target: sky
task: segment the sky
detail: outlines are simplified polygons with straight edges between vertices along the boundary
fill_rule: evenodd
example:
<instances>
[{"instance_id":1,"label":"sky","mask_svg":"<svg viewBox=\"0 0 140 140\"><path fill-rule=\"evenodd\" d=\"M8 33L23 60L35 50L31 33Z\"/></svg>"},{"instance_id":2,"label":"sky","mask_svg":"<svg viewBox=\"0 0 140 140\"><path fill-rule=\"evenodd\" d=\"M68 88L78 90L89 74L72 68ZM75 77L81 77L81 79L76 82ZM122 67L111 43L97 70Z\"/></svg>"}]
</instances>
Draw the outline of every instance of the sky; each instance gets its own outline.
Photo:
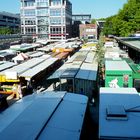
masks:
<instances>
[{"instance_id":1,"label":"sky","mask_svg":"<svg viewBox=\"0 0 140 140\"><path fill-rule=\"evenodd\" d=\"M126 0L70 0L72 4L73 14L91 14L92 16L92 18L105 18L115 14L124 6L122 5L128 1ZM0 5L0 11L3 11L15 13L19 13L20 9L20 0L1 0Z\"/></svg>"}]
</instances>

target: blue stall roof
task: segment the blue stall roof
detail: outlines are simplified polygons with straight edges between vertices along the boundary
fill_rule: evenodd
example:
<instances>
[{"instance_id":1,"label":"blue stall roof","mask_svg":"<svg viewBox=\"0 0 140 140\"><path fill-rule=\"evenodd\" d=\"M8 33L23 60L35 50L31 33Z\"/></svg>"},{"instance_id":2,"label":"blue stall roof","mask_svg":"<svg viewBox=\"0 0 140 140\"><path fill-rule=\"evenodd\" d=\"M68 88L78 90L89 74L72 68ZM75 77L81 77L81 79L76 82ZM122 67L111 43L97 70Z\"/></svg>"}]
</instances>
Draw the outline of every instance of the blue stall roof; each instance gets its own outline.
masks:
<instances>
[{"instance_id":1,"label":"blue stall roof","mask_svg":"<svg viewBox=\"0 0 140 140\"><path fill-rule=\"evenodd\" d=\"M44 93L30 95L25 97L14 104L2 113L1 112L0 118L1 122L0 129L0 138L5 140L12 139L16 140L39 139L56 140L54 139L69 140L79 140L84 119L88 100L86 96L63 92L42 92Z\"/></svg>"},{"instance_id":2,"label":"blue stall roof","mask_svg":"<svg viewBox=\"0 0 140 140\"><path fill-rule=\"evenodd\" d=\"M77 79L83 79L87 80L96 81L97 77L98 65L98 63L83 63L78 72L76 76Z\"/></svg>"},{"instance_id":3,"label":"blue stall roof","mask_svg":"<svg viewBox=\"0 0 140 140\"><path fill-rule=\"evenodd\" d=\"M111 139L120 140L128 140L140 139L140 132L139 134L140 127L139 123L140 125L140 97L135 88L117 88L112 90L112 88L107 88L109 89L103 88L101 88L100 91L100 99L99 118L99 138L102 139L107 140ZM109 119L108 116L111 116ZM109 114L107 113L109 110ZM108 108L112 107L111 108L111 109Z\"/></svg>"}]
</instances>

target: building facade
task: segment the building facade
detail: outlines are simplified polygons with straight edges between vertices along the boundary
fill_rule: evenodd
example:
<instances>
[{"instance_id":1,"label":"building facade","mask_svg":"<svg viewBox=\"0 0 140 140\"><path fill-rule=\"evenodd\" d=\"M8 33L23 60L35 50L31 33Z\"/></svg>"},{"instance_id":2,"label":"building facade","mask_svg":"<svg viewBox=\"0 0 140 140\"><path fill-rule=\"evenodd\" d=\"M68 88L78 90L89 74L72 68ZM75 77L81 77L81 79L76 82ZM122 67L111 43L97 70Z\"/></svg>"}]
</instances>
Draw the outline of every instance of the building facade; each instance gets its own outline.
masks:
<instances>
[{"instance_id":1,"label":"building facade","mask_svg":"<svg viewBox=\"0 0 140 140\"><path fill-rule=\"evenodd\" d=\"M73 14L72 16L72 20L73 22L77 21L81 21L84 25L86 22L90 23L91 21L91 14Z\"/></svg>"},{"instance_id":2,"label":"building facade","mask_svg":"<svg viewBox=\"0 0 140 140\"><path fill-rule=\"evenodd\" d=\"M97 39L97 24L82 24L79 26L80 32L80 37L82 40L82 38L86 39L90 39L88 40L93 39Z\"/></svg>"},{"instance_id":3,"label":"building facade","mask_svg":"<svg viewBox=\"0 0 140 140\"><path fill-rule=\"evenodd\" d=\"M13 30L13 32L20 28L20 16L18 14L14 14L6 12L0 12L0 28L3 27L7 27Z\"/></svg>"},{"instance_id":4,"label":"building facade","mask_svg":"<svg viewBox=\"0 0 140 140\"><path fill-rule=\"evenodd\" d=\"M91 15L89 14L75 14L73 15L72 16L72 32L73 30L72 35L74 37L79 37L80 35L79 25L83 23L84 24L92 22L91 21Z\"/></svg>"},{"instance_id":5,"label":"building facade","mask_svg":"<svg viewBox=\"0 0 140 140\"><path fill-rule=\"evenodd\" d=\"M44 38L50 40L64 40L67 38L71 37L72 17L72 5L70 1L68 0L21 0L21 31L23 35L28 35L35 36L38 38Z\"/></svg>"}]
</instances>

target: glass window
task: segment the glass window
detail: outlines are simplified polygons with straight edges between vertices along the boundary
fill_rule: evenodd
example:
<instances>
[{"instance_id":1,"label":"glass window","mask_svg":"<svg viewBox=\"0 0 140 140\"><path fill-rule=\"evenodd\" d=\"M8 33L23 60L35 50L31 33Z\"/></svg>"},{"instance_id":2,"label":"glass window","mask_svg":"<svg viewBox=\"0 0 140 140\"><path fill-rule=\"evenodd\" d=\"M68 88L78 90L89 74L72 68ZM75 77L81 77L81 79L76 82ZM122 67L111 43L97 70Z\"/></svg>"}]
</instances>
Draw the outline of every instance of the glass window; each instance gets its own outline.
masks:
<instances>
[{"instance_id":1,"label":"glass window","mask_svg":"<svg viewBox=\"0 0 140 140\"><path fill-rule=\"evenodd\" d=\"M39 7L47 7L48 5L48 0L36 0L38 8Z\"/></svg>"},{"instance_id":2,"label":"glass window","mask_svg":"<svg viewBox=\"0 0 140 140\"><path fill-rule=\"evenodd\" d=\"M26 10L24 10L24 15L27 16L35 16L35 10L33 9L28 10L30 9Z\"/></svg>"},{"instance_id":3,"label":"glass window","mask_svg":"<svg viewBox=\"0 0 140 140\"><path fill-rule=\"evenodd\" d=\"M50 18L50 24L55 25L60 25L61 23L61 18Z\"/></svg>"},{"instance_id":4,"label":"glass window","mask_svg":"<svg viewBox=\"0 0 140 140\"><path fill-rule=\"evenodd\" d=\"M38 25L48 25L48 18L42 17L40 17L36 20L38 21Z\"/></svg>"},{"instance_id":5,"label":"glass window","mask_svg":"<svg viewBox=\"0 0 140 140\"><path fill-rule=\"evenodd\" d=\"M51 0L51 5L56 6L57 5L61 5L61 0Z\"/></svg>"},{"instance_id":6,"label":"glass window","mask_svg":"<svg viewBox=\"0 0 140 140\"><path fill-rule=\"evenodd\" d=\"M37 15L40 16L46 16L48 13L48 9L38 9L37 11Z\"/></svg>"},{"instance_id":7,"label":"glass window","mask_svg":"<svg viewBox=\"0 0 140 140\"><path fill-rule=\"evenodd\" d=\"M38 29L38 33L40 34L44 34L48 33L48 27L44 26L39 26Z\"/></svg>"},{"instance_id":8,"label":"glass window","mask_svg":"<svg viewBox=\"0 0 140 140\"><path fill-rule=\"evenodd\" d=\"M51 27L50 29L50 33L53 34L61 34L61 27Z\"/></svg>"},{"instance_id":9,"label":"glass window","mask_svg":"<svg viewBox=\"0 0 140 140\"><path fill-rule=\"evenodd\" d=\"M30 7L35 5L35 2L33 1L24 1L24 7Z\"/></svg>"},{"instance_id":10,"label":"glass window","mask_svg":"<svg viewBox=\"0 0 140 140\"><path fill-rule=\"evenodd\" d=\"M61 16L61 9L50 9L50 16Z\"/></svg>"},{"instance_id":11,"label":"glass window","mask_svg":"<svg viewBox=\"0 0 140 140\"><path fill-rule=\"evenodd\" d=\"M36 27L25 27L26 34L35 34L36 32Z\"/></svg>"},{"instance_id":12,"label":"glass window","mask_svg":"<svg viewBox=\"0 0 140 140\"><path fill-rule=\"evenodd\" d=\"M36 25L36 19L34 18L26 18L25 21L25 25Z\"/></svg>"}]
</instances>

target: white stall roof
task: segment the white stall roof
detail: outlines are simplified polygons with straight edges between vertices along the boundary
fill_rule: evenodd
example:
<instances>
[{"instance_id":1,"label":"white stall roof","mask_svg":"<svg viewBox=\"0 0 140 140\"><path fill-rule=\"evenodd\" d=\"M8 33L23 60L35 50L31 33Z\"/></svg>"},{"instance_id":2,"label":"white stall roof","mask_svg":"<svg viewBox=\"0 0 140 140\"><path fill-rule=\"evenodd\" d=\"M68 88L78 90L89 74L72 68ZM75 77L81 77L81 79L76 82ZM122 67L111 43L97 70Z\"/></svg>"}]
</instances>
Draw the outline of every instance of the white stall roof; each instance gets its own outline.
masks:
<instances>
[{"instance_id":1,"label":"white stall roof","mask_svg":"<svg viewBox=\"0 0 140 140\"><path fill-rule=\"evenodd\" d=\"M113 93L122 94L122 93L125 94L137 94L137 90L134 88L115 88L115 90L111 90L111 88L107 88L109 87L105 88L100 88L100 93L105 93L110 94L108 93L113 94Z\"/></svg>"},{"instance_id":2,"label":"white stall roof","mask_svg":"<svg viewBox=\"0 0 140 140\"><path fill-rule=\"evenodd\" d=\"M68 60L66 63L72 63L77 56L78 54L77 53L75 54L70 58Z\"/></svg>"},{"instance_id":3,"label":"white stall roof","mask_svg":"<svg viewBox=\"0 0 140 140\"><path fill-rule=\"evenodd\" d=\"M45 54L43 52L33 51L35 52L30 52L26 53L29 57L34 58L35 57L39 57Z\"/></svg>"},{"instance_id":4,"label":"white stall roof","mask_svg":"<svg viewBox=\"0 0 140 140\"><path fill-rule=\"evenodd\" d=\"M97 77L98 65L97 63L90 64L92 63L83 63L78 72L76 76L77 79L84 79L89 80L96 81Z\"/></svg>"},{"instance_id":5,"label":"white stall roof","mask_svg":"<svg viewBox=\"0 0 140 140\"><path fill-rule=\"evenodd\" d=\"M49 52L53 47L53 45L47 45L47 46L40 48L36 49L39 51Z\"/></svg>"},{"instance_id":6,"label":"white stall roof","mask_svg":"<svg viewBox=\"0 0 140 140\"><path fill-rule=\"evenodd\" d=\"M23 63L13 67L4 71L0 72L0 74L3 74L4 76L5 72L14 71L18 73L19 74L23 73L24 72L33 67L34 67L44 61L46 60L42 58L43 59L38 58L35 58L31 59Z\"/></svg>"},{"instance_id":7,"label":"white stall roof","mask_svg":"<svg viewBox=\"0 0 140 140\"><path fill-rule=\"evenodd\" d=\"M88 100L86 96L74 94L73 93L57 92L58 93L54 92L48 93L50 92L43 92L45 93L27 96L13 105L3 112L0 116L1 123L0 128L0 138L5 140L12 139L16 140L17 139L23 140L32 139L38 139L43 140L41 139L54 140L60 139L63 140L79 140L84 119Z\"/></svg>"},{"instance_id":8,"label":"white stall roof","mask_svg":"<svg viewBox=\"0 0 140 140\"><path fill-rule=\"evenodd\" d=\"M48 43L48 40L41 40L39 39L35 42L38 43L45 45Z\"/></svg>"},{"instance_id":9,"label":"white stall roof","mask_svg":"<svg viewBox=\"0 0 140 140\"><path fill-rule=\"evenodd\" d=\"M50 66L58 60L57 58L50 58L46 60L34 67L29 69L23 73L19 75L22 77L26 77L31 78L36 75Z\"/></svg>"},{"instance_id":10,"label":"white stall roof","mask_svg":"<svg viewBox=\"0 0 140 140\"><path fill-rule=\"evenodd\" d=\"M87 55L86 60L85 58L85 62L90 63L92 63L94 59L95 55L95 52L89 52Z\"/></svg>"},{"instance_id":11,"label":"white stall roof","mask_svg":"<svg viewBox=\"0 0 140 140\"><path fill-rule=\"evenodd\" d=\"M5 61L1 63L0 66L0 71L2 71L10 68L16 65L16 64L12 62Z\"/></svg>"},{"instance_id":12,"label":"white stall roof","mask_svg":"<svg viewBox=\"0 0 140 140\"><path fill-rule=\"evenodd\" d=\"M31 45L34 47L40 47L42 45L38 43L32 43Z\"/></svg>"},{"instance_id":13,"label":"white stall roof","mask_svg":"<svg viewBox=\"0 0 140 140\"><path fill-rule=\"evenodd\" d=\"M140 96L136 93L135 89L131 89L131 92L129 91L130 89L125 88L124 90L123 88L115 89L113 89L114 91L113 93L111 87L109 91L109 87L108 90L108 94L106 90L106 89L102 88L100 90L100 99L99 118L99 138L101 139L110 140L108 139L126 140L130 139L128 140L140 139L140 132L139 134L140 127L139 123L140 125ZM109 106L113 107L115 106L124 108L127 117L128 118L123 120L120 118L116 117L108 120L107 117L107 109ZM122 90L122 94L120 94L121 92ZM115 90L116 90L116 94L115 91ZM135 112L136 111L138 112Z\"/></svg>"},{"instance_id":14,"label":"white stall roof","mask_svg":"<svg viewBox=\"0 0 140 140\"><path fill-rule=\"evenodd\" d=\"M128 64L127 65L126 61L114 61L116 60L112 61L107 60L106 62L105 60L105 67L107 71L109 70L112 71L116 70L115 71L117 70L118 71L132 71Z\"/></svg>"}]
</instances>

